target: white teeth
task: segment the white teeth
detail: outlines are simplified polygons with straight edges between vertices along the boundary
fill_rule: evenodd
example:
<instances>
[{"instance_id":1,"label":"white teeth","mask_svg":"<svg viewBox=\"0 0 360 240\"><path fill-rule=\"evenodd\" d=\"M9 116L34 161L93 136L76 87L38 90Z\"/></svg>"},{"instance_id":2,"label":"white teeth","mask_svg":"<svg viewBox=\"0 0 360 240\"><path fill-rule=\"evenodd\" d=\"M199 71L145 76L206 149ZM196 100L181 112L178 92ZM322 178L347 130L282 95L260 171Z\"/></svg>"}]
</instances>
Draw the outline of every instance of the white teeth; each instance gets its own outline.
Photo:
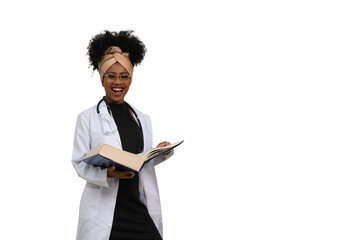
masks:
<instances>
[{"instance_id":1,"label":"white teeth","mask_svg":"<svg viewBox=\"0 0 360 240\"><path fill-rule=\"evenodd\" d=\"M124 89L120 88L114 88L111 90L116 91L122 91Z\"/></svg>"}]
</instances>

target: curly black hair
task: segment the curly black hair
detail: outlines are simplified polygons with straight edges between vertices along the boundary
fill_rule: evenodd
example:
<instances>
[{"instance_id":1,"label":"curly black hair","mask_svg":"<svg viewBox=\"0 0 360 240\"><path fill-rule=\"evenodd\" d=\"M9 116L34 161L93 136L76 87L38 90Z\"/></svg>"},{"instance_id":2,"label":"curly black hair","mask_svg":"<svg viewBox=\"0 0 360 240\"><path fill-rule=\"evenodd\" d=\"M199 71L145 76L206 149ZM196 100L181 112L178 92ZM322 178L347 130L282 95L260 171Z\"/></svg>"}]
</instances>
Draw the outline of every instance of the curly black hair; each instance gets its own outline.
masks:
<instances>
[{"instance_id":1,"label":"curly black hair","mask_svg":"<svg viewBox=\"0 0 360 240\"><path fill-rule=\"evenodd\" d=\"M87 48L88 52L90 67L92 66L93 70L98 70L98 64L107 49L111 46L115 46L120 47L123 52L129 53L129 57L133 67L141 63L144 57L146 52L146 48L144 44L140 40L137 36L134 35L132 30L121 31L117 32L106 30L96 35L91 39L89 44Z\"/></svg>"}]
</instances>

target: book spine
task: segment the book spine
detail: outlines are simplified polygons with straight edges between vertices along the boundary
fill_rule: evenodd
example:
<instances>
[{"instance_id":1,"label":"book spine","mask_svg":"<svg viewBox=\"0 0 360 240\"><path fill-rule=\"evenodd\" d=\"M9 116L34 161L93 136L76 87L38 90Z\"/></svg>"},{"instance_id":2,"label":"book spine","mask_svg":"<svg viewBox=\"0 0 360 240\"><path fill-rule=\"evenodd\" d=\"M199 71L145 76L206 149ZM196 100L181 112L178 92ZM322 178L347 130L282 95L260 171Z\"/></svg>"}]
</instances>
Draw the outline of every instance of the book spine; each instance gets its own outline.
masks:
<instances>
[{"instance_id":1,"label":"book spine","mask_svg":"<svg viewBox=\"0 0 360 240\"><path fill-rule=\"evenodd\" d=\"M83 160L85 162L96 167L101 167L102 169L111 167L115 165L117 171L131 171L135 173L138 173L138 171L113 161L113 160L107 158L98 154L93 156L92 156Z\"/></svg>"},{"instance_id":2,"label":"book spine","mask_svg":"<svg viewBox=\"0 0 360 240\"><path fill-rule=\"evenodd\" d=\"M113 161L111 161L112 163L110 167L114 165L115 165L117 171L130 171L136 173L134 174L139 174L137 173L139 172L133 169L120 164Z\"/></svg>"}]
</instances>

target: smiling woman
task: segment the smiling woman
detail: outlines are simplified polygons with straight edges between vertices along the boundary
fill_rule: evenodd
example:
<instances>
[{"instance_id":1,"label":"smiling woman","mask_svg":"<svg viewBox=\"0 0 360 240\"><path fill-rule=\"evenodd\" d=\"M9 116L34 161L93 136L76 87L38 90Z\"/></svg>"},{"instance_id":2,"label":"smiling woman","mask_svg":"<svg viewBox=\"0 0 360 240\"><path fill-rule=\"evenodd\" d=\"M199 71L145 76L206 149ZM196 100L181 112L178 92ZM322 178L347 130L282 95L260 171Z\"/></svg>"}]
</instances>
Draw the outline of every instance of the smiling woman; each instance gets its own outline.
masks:
<instances>
[{"instance_id":1,"label":"smiling woman","mask_svg":"<svg viewBox=\"0 0 360 240\"><path fill-rule=\"evenodd\" d=\"M72 162L79 176L87 181L81 200L77 239L85 240L112 239L135 239L162 240L162 220L159 196L154 166L170 157L172 153L158 157L147 164L138 175L128 171L118 171L113 167L104 169L87 164L81 160L91 149L104 144L108 144L120 149L137 154L143 151L149 151L152 147L152 130L150 118L125 102L125 97L132 83L133 67L141 63L146 51L144 44L130 31L111 32L107 31L95 36L90 42L88 49L89 61L94 70L99 70L101 83L105 91L105 97L95 106L79 114L75 133ZM170 142L161 142L157 147L168 146Z\"/></svg>"},{"instance_id":2,"label":"smiling woman","mask_svg":"<svg viewBox=\"0 0 360 240\"><path fill-rule=\"evenodd\" d=\"M106 100L110 103L115 103L120 104L124 103L124 99L130 87L131 83L131 77L125 68L119 63L115 63L110 67L104 75L103 77L102 84L105 90L106 94Z\"/></svg>"}]
</instances>

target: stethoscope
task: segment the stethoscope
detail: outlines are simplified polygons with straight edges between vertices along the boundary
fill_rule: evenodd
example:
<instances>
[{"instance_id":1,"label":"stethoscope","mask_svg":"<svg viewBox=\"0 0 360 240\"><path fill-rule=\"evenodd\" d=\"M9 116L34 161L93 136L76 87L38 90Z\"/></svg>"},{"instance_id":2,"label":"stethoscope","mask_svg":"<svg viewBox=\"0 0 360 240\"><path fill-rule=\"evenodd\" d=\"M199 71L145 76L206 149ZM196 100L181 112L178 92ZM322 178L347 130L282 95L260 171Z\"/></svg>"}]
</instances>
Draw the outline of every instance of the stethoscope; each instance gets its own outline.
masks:
<instances>
[{"instance_id":1,"label":"stethoscope","mask_svg":"<svg viewBox=\"0 0 360 240\"><path fill-rule=\"evenodd\" d=\"M113 115L111 110L111 106L109 104L106 100L105 95L98 103L96 108L100 121L103 135L109 136L115 134L118 130L114 118L113 120ZM132 112L135 117L140 128L142 143L141 147L139 152L142 152L144 148L144 142L143 131L141 123L135 110L126 102L124 102L128 108ZM104 116L100 113L100 105L102 101L104 101L106 105L108 112L111 117L111 119L109 119Z\"/></svg>"}]
</instances>

